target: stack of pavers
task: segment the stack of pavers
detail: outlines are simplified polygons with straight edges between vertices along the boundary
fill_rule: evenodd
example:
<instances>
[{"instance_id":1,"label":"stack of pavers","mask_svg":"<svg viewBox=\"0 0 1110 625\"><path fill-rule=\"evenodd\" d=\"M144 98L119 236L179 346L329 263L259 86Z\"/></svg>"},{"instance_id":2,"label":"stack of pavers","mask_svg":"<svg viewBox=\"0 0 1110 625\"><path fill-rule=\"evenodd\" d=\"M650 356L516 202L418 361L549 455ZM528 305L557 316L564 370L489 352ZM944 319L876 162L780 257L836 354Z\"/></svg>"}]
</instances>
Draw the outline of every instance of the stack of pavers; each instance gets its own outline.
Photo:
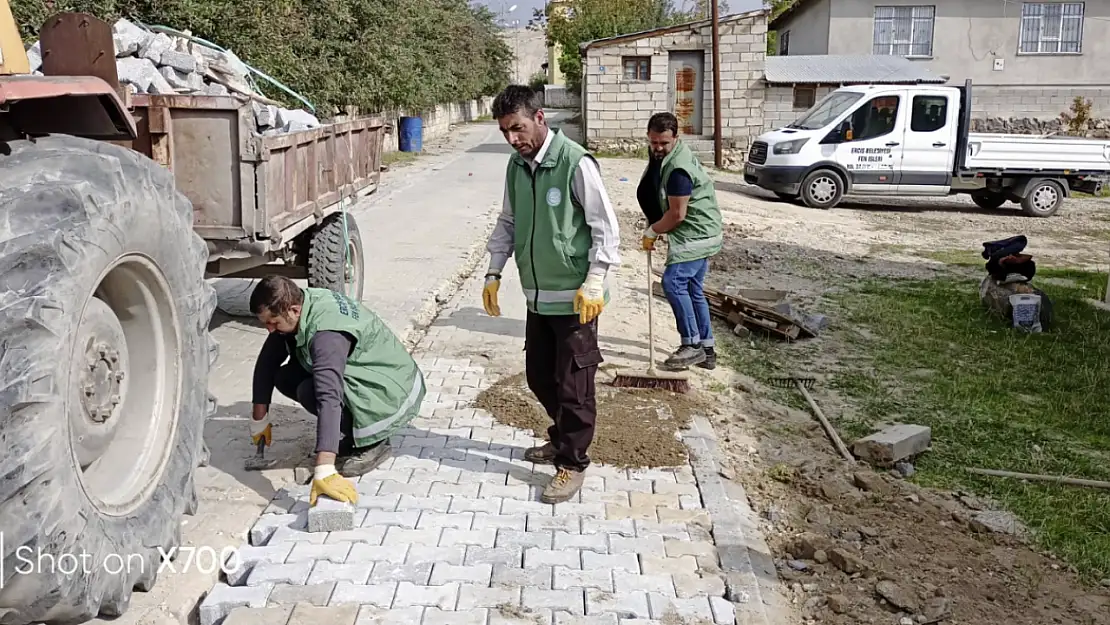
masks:
<instances>
[{"instance_id":1,"label":"stack of pavers","mask_svg":"<svg viewBox=\"0 0 1110 625\"><path fill-rule=\"evenodd\" d=\"M232 94L261 96L249 81L250 70L233 52L218 50L186 38L148 30L125 19L120 19L113 26L113 31L118 77L121 84L128 85L133 93L160 95L184 94L191 95L227 96ZM298 131L320 126L320 121L308 111L284 108L257 101L252 102L259 133L268 135ZM40 43L36 40L27 50L32 72L41 76L42 59Z\"/></svg>"}]
</instances>

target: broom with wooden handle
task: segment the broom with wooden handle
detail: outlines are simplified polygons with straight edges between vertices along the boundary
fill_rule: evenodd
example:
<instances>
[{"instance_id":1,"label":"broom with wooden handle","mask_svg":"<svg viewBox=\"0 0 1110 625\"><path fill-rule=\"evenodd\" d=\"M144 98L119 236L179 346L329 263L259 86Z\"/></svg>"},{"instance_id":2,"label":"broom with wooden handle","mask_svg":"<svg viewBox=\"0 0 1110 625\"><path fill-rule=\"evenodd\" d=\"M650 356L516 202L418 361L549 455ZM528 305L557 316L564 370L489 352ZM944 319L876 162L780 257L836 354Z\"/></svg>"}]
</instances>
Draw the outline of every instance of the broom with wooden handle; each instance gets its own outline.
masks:
<instances>
[{"instance_id":1,"label":"broom with wooden handle","mask_svg":"<svg viewBox=\"0 0 1110 625\"><path fill-rule=\"evenodd\" d=\"M649 366L645 373L626 371L621 371L616 374L613 384L615 387L661 389L679 393L687 393L690 389L689 381L686 376L678 373L660 372L656 371L655 360L653 306L654 295L653 290L652 251L648 249L647 254L648 338L649 356Z\"/></svg>"}]
</instances>

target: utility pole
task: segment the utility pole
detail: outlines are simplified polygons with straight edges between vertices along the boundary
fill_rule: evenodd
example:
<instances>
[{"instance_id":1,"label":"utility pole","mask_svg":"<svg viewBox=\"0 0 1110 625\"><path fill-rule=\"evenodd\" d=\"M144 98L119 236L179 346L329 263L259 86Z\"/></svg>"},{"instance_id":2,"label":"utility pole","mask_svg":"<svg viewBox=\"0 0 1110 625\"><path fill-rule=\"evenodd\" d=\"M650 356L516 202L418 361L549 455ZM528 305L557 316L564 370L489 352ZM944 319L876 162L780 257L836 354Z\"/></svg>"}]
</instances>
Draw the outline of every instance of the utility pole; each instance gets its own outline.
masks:
<instances>
[{"instance_id":1,"label":"utility pole","mask_svg":"<svg viewBox=\"0 0 1110 625\"><path fill-rule=\"evenodd\" d=\"M718 0L708 0L711 4L712 26L712 49L713 83L714 133L714 143L715 165L717 169L723 169L724 161L723 157L722 134L721 101L720 57L719 42L719 17Z\"/></svg>"}]
</instances>

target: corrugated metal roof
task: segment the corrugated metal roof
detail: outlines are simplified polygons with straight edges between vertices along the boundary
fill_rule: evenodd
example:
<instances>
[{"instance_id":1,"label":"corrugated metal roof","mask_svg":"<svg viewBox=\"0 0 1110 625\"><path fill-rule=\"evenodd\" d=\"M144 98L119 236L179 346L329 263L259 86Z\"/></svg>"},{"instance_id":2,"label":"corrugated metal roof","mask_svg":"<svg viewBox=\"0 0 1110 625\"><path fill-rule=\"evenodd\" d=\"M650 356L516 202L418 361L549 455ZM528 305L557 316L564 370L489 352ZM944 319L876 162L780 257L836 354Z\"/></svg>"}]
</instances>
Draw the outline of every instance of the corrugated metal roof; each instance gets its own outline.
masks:
<instances>
[{"instance_id":1,"label":"corrugated metal roof","mask_svg":"<svg viewBox=\"0 0 1110 625\"><path fill-rule=\"evenodd\" d=\"M942 84L948 81L947 77L933 74L922 63L912 61L903 57L886 55L789 55L766 57L765 70L765 81L771 84L913 83L923 83Z\"/></svg>"},{"instance_id":2,"label":"corrugated metal roof","mask_svg":"<svg viewBox=\"0 0 1110 625\"><path fill-rule=\"evenodd\" d=\"M588 49L608 46L649 37L679 32L691 29L698 29L711 25L711 19L705 19L644 31L619 35L579 43L580 52L584 54ZM752 18L764 14L769 14L770 10L766 8L718 17L718 24L724 24L746 18Z\"/></svg>"}]
</instances>

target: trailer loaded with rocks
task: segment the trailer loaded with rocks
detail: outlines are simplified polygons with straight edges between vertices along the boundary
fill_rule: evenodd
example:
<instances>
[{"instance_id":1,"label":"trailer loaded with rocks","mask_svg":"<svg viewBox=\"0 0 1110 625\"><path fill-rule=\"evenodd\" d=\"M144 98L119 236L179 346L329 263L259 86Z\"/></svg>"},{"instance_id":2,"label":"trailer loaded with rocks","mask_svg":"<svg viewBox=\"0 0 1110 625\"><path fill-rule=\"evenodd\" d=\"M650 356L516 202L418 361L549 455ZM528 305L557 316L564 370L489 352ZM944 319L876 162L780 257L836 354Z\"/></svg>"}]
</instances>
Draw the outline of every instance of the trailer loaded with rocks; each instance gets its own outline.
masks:
<instances>
[{"instance_id":1,"label":"trailer loaded with rocks","mask_svg":"<svg viewBox=\"0 0 1110 625\"><path fill-rule=\"evenodd\" d=\"M378 185L384 124L374 116L320 122L268 102L248 84L230 79L196 49L110 25L87 14L61 13L46 20L37 47L24 48L7 0L0 0L0 364L0 438L8 445L0 465L0 624L66 625L126 613L133 590L147 590L157 582L160 561L181 544L182 516L197 513L196 468L208 462L202 427L216 405L207 384L219 350L208 330L217 299L207 277L281 273L358 297L362 288L362 247L358 231L345 208ZM86 567L75 573L66 566L33 566L44 561L61 563L72 557ZM127 65L142 66L144 76L127 75ZM193 75L219 78L201 85ZM102 53L116 45L117 57Z\"/></svg>"}]
</instances>

